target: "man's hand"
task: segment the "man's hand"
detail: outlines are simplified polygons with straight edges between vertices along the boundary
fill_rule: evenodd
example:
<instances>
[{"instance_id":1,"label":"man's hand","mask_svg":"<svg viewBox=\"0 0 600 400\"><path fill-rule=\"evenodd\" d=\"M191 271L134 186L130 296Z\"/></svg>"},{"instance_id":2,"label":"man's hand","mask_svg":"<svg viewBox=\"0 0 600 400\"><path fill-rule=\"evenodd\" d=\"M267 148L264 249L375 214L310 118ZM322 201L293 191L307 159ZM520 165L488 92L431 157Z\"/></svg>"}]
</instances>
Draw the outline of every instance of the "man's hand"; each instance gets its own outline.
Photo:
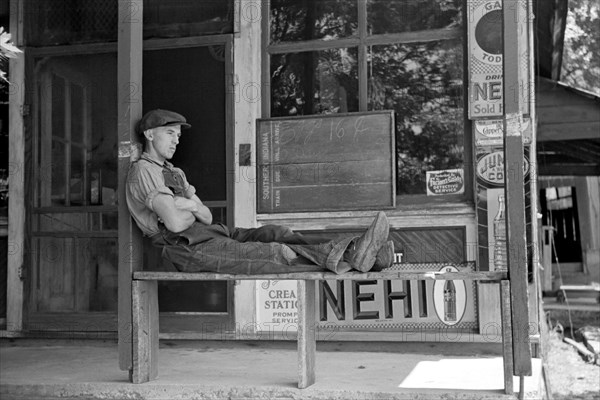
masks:
<instances>
[{"instance_id":1,"label":"man's hand","mask_svg":"<svg viewBox=\"0 0 600 400\"><path fill-rule=\"evenodd\" d=\"M197 196L193 195L190 200L195 202L198 208L198 211L193 213L197 220L206 225L211 225L213 220L212 214L209 208L205 206Z\"/></svg>"}]
</instances>

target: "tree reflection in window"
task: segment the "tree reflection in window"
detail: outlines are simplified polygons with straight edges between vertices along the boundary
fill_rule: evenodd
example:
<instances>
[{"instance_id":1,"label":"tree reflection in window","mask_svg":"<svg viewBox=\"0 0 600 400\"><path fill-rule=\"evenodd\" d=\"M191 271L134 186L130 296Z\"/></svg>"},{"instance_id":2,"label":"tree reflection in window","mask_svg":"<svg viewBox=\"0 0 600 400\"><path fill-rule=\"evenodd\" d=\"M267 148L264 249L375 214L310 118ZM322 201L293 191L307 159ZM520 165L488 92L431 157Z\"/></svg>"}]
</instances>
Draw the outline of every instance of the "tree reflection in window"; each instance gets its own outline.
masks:
<instances>
[{"instance_id":1,"label":"tree reflection in window","mask_svg":"<svg viewBox=\"0 0 600 400\"><path fill-rule=\"evenodd\" d=\"M381 46L372 46L369 55L369 110L378 110L391 109L396 112L397 168L397 194L418 194L425 193L425 171L461 168L463 161L463 134L464 124L462 66L462 47L459 40L406 45L400 44Z\"/></svg>"},{"instance_id":2,"label":"tree reflection in window","mask_svg":"<svg viewBox=\"0 0 600 400\"><path fill-rule=\"evenodd\" d=\"M368 30L370 34L379 34L405 32L459 27L461 23L461 0L369 0L367 4L368 22Z\"/></svg>"},{"instance_id":3,"label":"tree reflection in window","mask_svg":"<svg viewBox=\"0 0 600 400\"><path fill-rule=\"evenodd\" d=\"M358 110L357 48L348 49L342 48L315 52L295 53L276 55L271 58L272 83L273 87L271 117L280 116L336 113L354 111Z\"/></svg>"},{"instance_id":4,"label":"tree reflection in window","mask_svg":"<svg viewBox=\"0 0 600 400\"><path fill-rule=\"evenodd\" d=\"M462 26L463 0L272 0L269 12L270 17L267 29L268 41L265 56L271 80L267 94L271 106L264 110L268 117L390 109L395 111L397 151L397 194L426 194L425 179L426 171L463 168L465 156L464 135L464 67L463 58L464 36Z\"/></svg>"},{"instance_id":5,"label":"tree reflection in window","mask_svg":"<svg viewBox=\"0 0 600 400\"><path fill-rule=\"evenodd\" d=\"M331 40L357 35L358 28L357 5L356 1L332 0L272 0L270 10L270 39L271 43L287 42L316 39Z\"/></svg>"}]
</instances>

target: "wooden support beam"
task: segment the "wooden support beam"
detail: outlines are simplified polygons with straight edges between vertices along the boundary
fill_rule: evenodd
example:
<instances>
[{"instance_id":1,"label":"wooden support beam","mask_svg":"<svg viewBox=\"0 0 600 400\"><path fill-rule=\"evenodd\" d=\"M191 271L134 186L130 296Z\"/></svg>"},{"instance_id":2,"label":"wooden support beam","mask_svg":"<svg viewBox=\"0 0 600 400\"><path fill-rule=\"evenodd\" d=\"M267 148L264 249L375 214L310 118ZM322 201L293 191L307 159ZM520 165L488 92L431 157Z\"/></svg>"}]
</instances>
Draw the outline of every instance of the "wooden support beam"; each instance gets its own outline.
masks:
<instances>
[{"instance_id":1,"label":"wooden support beam","mask_svg":"<svg viewBox=\"0 0 600 400\"><path fill-rule=\"evenodd\" d=\"M298 287L298 370L299 376L298 387L301 389L311 386L315 381L316 338L316 281L312 280L298 280Z\"/></svg>"},{"instance_id":2,"label":"wooden support beam","mask_svg":"<svg viewBox=\"0 0 600 400\"><path fill-rule=\"evenodd\" d=\"M132 383L142 383L157 379L158 375L159 329L158 288L157 281L132 281L132 303L133 317L132 326L133 348L133 362Z\"/></svg>"},{"instance_id":3,"label":"wooden support beam","mask_svg":"<svg viewBox=\"0 0 600 400\"><path fill-rule=\"evenodd\" d=\"M25 181L25 130L22 110L25 103L25 54L20 54L18 58L9 59L9 79L11 83L9 90L8 125L9 138L8 163L9 198L8 203L8 241L7 270L7 331L21 331L23 327L23 311L24 289L22 277L26 244L25 231L26 212ZM10 27L13 43L18 46L23 44L22 30L23 6L23 0L10 0L10 12L12 16Z\"/></svg>"},{"instance_id":4,"label":"wooden support beam","mask_svg":"<svg viewBox=\"0 0 600 400\"><path fill-rule=\"evenodd\" d=\"M143 0L120 0L118 16L118 155L118 212L119 218L118 229L119 235L118 292L118 335L119 365L122 370L131 370L133 353L132 344L132 302L131 283L133 271L141 269L143 249L140 230L132 222L126 203L125 194L125 188L130 159L136 156L137 137L135 131L135 127L142 115L142 75L143 37L142 32Z\"/></svg>"},{"instance_id":5,"label":"wooden support beam","mask_svg":"<svg viewBox=\"0 0 600 400\"><path fill-rule=\"evenodd\" d=\"M511 291L514 375L522 376L531 375L532 371L529 331L527 265L527 246L525 226L525 212L524 149L522 129L523 113L526 105L522 103L522 92L527 85L523 80L520 66L523 61L523 52L521 46L528 44L520 42L520 32L528 26L527 7L523 7L522 0L505 0L503 4L503 33L504 119L504 160L506 211L506 223L508 258L508 267Z\"/></svg>"},{"instance_id":6,"label":"wooden support beam","mask_svg":"<svg viewBox=\"0 0 600 400\"><path fill-rule=\"evenodd\" d=\"M502 332L503 354L504 378L504 386L505 394L514 394L513 373L513 358L512 349L513 345L512 334L511 316L510 291L510 282L507 280L502 280L499 285L500 291L500 300Z\"/></svg>"}]
</instances>

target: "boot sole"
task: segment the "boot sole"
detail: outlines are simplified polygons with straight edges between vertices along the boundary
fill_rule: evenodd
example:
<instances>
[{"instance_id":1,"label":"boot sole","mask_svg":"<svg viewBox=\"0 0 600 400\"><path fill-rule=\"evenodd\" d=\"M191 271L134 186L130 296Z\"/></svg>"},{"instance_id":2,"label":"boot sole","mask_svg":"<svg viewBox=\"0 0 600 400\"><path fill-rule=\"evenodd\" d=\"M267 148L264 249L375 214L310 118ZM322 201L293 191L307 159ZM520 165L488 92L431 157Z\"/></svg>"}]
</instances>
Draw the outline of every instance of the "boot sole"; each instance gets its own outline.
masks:
<instances>
[{"instance_id":1,"label":"boot sole","mask_svg":"<svg viewBox=\"0 0 600 400\"><path fill-rule=\"evenodd\" d=\"M363 272L368 272L373 266L375 262L376 256L379 250L387 241L389 234L389 225L386 214L380 211L375 219L363 236L360 237L359 242L355 250L356 256L352 264L353 268Z\"/></svg>"}]
</instances>

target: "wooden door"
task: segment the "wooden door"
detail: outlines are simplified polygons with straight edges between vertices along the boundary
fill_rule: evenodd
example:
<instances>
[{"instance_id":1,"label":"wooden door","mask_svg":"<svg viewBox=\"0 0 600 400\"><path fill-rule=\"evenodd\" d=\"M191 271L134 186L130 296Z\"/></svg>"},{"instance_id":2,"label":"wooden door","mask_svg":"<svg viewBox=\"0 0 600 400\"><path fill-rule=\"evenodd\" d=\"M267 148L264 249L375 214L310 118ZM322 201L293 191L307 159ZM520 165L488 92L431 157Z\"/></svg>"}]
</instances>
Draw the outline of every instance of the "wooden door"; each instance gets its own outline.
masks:
<instances>
[{"instance_id":1,"label":"wooden door","mask_svg":"<svg viewBox=\"0 0 600 400\"><path fill-rule=\"evenodd\" d=\"M93 55L89 56L62 56L39 60L36 70L35 121L33 168L33 207L31 221L30 293L28 330L84 331L116 331L117 289L117 225L116 184L111 176L116 174L116 152L110 137L115 135L109 107L115 102L110 89L101 89L114 75L106 70L116 66L116 59L110 55Z\"/></svg>"}]
</instances>

